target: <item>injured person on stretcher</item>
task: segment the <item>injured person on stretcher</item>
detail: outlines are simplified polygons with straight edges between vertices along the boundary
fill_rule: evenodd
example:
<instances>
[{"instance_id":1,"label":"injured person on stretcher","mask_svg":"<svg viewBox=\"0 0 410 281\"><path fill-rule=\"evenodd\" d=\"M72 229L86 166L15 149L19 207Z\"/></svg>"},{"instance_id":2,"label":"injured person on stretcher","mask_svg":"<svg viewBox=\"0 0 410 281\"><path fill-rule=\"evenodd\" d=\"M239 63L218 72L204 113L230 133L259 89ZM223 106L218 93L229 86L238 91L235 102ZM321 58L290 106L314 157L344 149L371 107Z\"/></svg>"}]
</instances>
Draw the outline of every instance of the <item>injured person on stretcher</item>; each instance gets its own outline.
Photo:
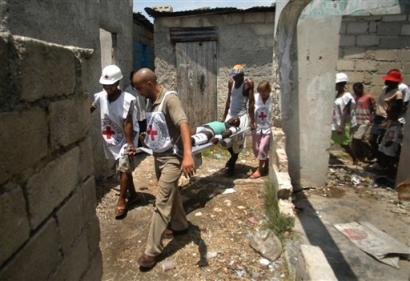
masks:
<instances>
[{"instance_id":1,"label":"injured person on stretcher","mask_svg":"<svg viewBox=\"0 0 410 281\"><path fill-rule=\"evenodd\" d=\"M239 130L240 120L238 117L234 117L225 122L215 121L205 124L201 126L196 128L196 133L191 136L192 144L194 146L202 145L211 142L216 145L220 139L228 138L233 134L237 133Z\"/></svg>"}]
</instances>

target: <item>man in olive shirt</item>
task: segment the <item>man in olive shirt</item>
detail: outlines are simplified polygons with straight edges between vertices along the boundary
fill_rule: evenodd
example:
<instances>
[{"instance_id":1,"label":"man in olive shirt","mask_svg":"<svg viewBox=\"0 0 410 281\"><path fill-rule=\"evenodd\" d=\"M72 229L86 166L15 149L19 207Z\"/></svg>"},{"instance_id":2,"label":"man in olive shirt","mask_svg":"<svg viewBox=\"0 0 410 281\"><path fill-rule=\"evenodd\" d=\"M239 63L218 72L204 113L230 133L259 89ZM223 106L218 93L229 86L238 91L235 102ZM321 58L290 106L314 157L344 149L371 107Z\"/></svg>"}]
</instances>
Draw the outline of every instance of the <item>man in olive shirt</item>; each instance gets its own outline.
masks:
<instances>
[{"instance_id":1,"label":"man in olive shirt","mask_svg":"<svg viewBox=\"0 0 410 281\"><path fill-rule=\"evenodd\" d=\"M133 84L134 88L143 96L150 99L152 105L149 111L153 112L157 110L163 100L162 111L165 116L166 123L171 140L173 144L177 144L178 140L182 141L183 153L182 159L178 156L174 154L172 148L162 153L154 153L155 161L155 170L159 185L159 191L156 199L154 212L151 223L145 251L138 260L139 265L143 268L152 268L156 264L158 255L163 251L163 245L161 240L164 235L168 236L174 234L187 232L189 225L184 211L180 194L178 187L178 180L182 172L187 177L192 176L195 171L192 151L190 130L186 115L181 105L179 98L174 94L165 95L166 91L162 86L157 83L157 78L154 72L146 68L142 68L134 75Z\"/></svg>"}]
</instances>

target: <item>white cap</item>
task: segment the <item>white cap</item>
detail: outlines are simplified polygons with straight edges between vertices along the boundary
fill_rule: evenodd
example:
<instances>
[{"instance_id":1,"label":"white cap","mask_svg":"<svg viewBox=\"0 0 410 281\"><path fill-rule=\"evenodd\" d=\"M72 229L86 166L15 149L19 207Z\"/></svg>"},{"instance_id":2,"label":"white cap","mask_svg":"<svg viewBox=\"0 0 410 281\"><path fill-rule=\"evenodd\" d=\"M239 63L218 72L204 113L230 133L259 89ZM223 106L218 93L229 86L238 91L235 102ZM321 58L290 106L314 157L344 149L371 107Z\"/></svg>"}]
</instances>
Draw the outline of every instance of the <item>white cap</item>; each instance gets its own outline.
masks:
<instances>
[{"instance_id":1,"label":"white cap","mask_svg":"<svg viewBox=\"0 0 410 281\"><path fill-rule=\"evenodd\" d=\"M108 65L103 69L102 74L100 78L99 83L103 85L110 85L114 84L122 79L123 77L122 73L119 67L115 65Z\"/></svg>"},{"instance_id":2,"label":"white cap","mask_svg":"<svg viewBox=\"0 0 410 281\"><path fill-rule=\"evenodd\" d=\"M339 72L341 73L337 73L336 76L336 83L344 82L348 82L348 77L345 73Z\"/></svg>"}]
</instances>

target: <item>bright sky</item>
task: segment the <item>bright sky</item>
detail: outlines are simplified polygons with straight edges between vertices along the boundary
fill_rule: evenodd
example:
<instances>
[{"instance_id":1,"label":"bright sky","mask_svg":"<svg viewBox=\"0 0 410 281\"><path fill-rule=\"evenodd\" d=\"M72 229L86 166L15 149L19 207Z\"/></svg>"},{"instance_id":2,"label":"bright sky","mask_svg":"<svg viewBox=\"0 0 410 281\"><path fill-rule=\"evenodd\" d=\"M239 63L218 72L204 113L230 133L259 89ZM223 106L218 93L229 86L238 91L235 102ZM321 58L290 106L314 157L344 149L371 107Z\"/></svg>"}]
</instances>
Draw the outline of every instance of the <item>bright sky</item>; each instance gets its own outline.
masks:
<instances>
[{"instance_id":1,"label":"bright sky","mask_svg":"<svg viewBox=\"0 0 410 281\"><path fill-rule=\"evenodd\" d=\"M272 0L238 0L234 1L224 0L167 0L133 0L134 7L134 11L139 12L145 15L148 19L152 21L152 18L147 15L144 10L145 7L150 7L160 5L171 5L174 11L189 10L205 7L215 8L218 7L232 7L244 9L257 6L269 6L276 1Z\"/></svg>"}]
</instances>

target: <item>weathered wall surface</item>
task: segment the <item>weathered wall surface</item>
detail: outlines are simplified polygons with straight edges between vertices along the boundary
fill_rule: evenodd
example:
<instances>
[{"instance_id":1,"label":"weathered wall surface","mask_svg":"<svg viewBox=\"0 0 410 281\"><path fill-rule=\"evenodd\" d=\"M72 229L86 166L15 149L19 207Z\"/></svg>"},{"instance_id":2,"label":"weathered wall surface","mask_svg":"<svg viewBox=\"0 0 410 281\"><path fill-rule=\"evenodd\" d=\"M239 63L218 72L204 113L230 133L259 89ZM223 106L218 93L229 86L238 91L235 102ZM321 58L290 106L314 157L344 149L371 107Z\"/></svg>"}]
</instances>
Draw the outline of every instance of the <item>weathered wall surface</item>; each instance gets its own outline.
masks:
<instances>
[{"instance_id":1,"label":"weathered wall surface","mask_svg":"<svg viewBox=\"0 0 410 281\"><path fill-rule=\"evenodd\" d=\"M0 140L2 146L0 156L0 280L99 280L101 276L101 254L99 248L99 224L95 213L96 199L91 140L88 136L90 121L88 106L88 98L84 93L87 59L91 51L75 49L21 36L13 36L9 33L1 33L0 38L0 60L2 64L0 71L1 82L0 87Z\"/></svg>"},{"instance_id":2,"label":"weathered wall surface","mask_svg":"<svg viewBox=\"0 0 410 281\"><path fill-rule=\"evenodd\" d=\"M374 95L379 95L384 83L382 77L390 69L395 68L399 69L403 72L406 83L410 83L410 19L408 14L402 14L398 15L374 16L352 17L354 16L343 16L340 34L339 59L336 70L346 72L351 83L358 82L363 82Z\"/></svg>"},{"instance_id":3,"label":"weathered wall surface","mask_svg":"<svg viewBox=\"0 0 410 281\"><path fill-rule=\"evenodd\" d=\"M102 89L98 82L101 71L101 53L99 35L99 27L117 35L117 44L116 51L117 63L127 77L132 68L132 3L128 0L113 1L105 0L74 1L70 0L52 1L4 1L0 1L7 4L7 26L12 34L27 36L54 43L94 49L94 53L86 67L87 76L84 80L84 92L90 95ZM107 163L104 156L99 128L99 114L93 114L91 133L91 139L94 152L95 171L97 177L111 174L111 163Z\"/></svg>"},{"instance_id":4,"label":"weathered wall surface","mask_svg":"<svg viewBox=\"0 0 410 281\"><path fill-rule=\"evenodd\" d=\"M246 76L255 82L255 90L257 84L262 80L269 80L274 87L275 85L272 63L273 53L274 12L257 12L255 13L239 13L211 15L203 15L172 17L161 17L156 19L154 27L155 63L156 71L160 81L167 87L172 88L176 88L176 62L174 48L170 41L169 27L199 27L214 26L218 28L217 57L217 92L218 116L221 117L223 113L226 100L229 71L234 64L246 64Z\"/></svg>"},{"instance_id":5,"label":"weathered wall surface","mask_svg":"<svg viewBox=\"0 0 410 281\"><path fill-rule=\"evenodd\" d=\"M96 140L90 137L89 94L99 90L98 79L101 70L99 32L100 27L116 33L118 38L117 51L120 64L125 70L131 66L132 10L130 1L66 1L12 1L0 0L0 60L2 64L0 75L0 139L2 146L0 158L0 280L100 280L102 267L101 254L99 247L99 224L95 213L96 201L93 156ZM127 19L129 13L129 24L123 24Z\"/></svg>"},{"instance_id":6,"label":"weathered wall surface","mask_svg":"<svg viewBox=\"0 0 410 281\"><path fill-rule=\"evenodd\" d=\"M293 183L299 186L321 186L326 182L327 166L329 156L327 150L330 144L330 125L331 109L334 96L334 76L339 55L339 47L343 50L342 55L346 62L353 66L354 70L367 68L368 61L359 62L356 69L356 62L349 61L346 38L342 38L341 47L339 45L339 34L342 29L342 34L349 32L354 33L359 26L351 27L350 32L348 25L341 28L342 15L368 16L373 15L380 15L380 31L376 25L376 33L366 37L362 30L349 39L354 41L353 53L362 53L376 55L376 42L380 44L382 35L386 46L389 38L395 41L405 35L407 16L392 16L396 14L406 14L402 11L408 11L408 1L392 0L368 1L329 1L325 3L319 0L305 1L311 3L304 10L298 22L297 39L292 32L292 25L282 25L282 31L278 28L283 15L286 16L290 11L299 9L302 2L294 0L278 0L277 16L278 22L277 41L279 45L276 49L278 58L281 63L279 70L281 74L281 106L282 124L287 137L287 150L289 161L289 169ZM374 30L374 23L368 22L364 29ZM392 36L387 36L388 28L396 28ZM398 32L397 19L403 22ZM339 70L345 69L343 62L339 63ZM376 68L369 73L379 75ZM393 48L400 48L395 44L406 44L395 42ZM396 59L383 59L390 63ZM398 56L405 51L394 52ZM384 60L380 58L380 62L374 62L376 66ZM361 44L360 50L355 44ZM285 34L280 38L278 34Z\"/></svg>"}]
</instances>

